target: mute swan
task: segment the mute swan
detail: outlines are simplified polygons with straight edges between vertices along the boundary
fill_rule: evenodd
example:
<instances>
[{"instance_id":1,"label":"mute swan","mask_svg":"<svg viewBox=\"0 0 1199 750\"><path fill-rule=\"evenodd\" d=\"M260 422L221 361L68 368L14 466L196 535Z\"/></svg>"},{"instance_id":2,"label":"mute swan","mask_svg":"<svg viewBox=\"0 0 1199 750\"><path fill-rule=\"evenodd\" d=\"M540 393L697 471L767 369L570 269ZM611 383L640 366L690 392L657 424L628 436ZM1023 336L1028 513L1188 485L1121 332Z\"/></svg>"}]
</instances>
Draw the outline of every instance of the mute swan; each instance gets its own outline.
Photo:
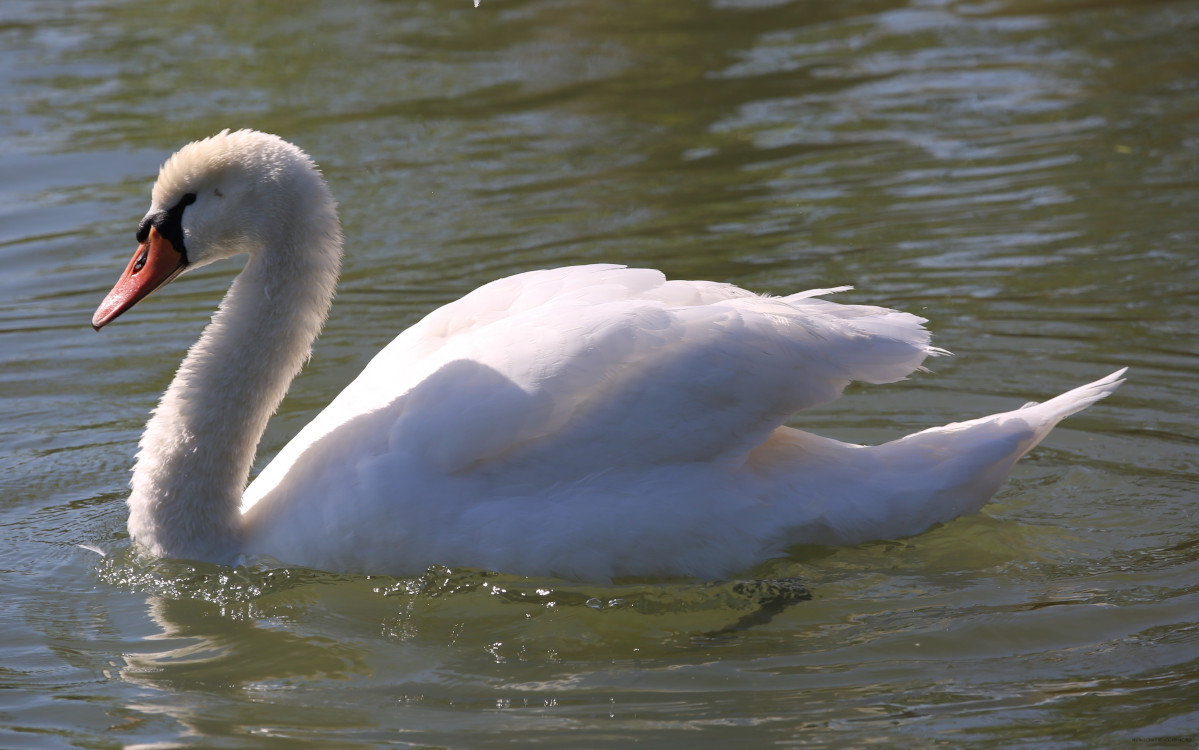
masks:
<instances>
[{"instance_id":1,"label":"mute swan","mask_svg":"<svg viewBox=\"0 0 1199 750\"><path fill-rule=\"evenodd\" d=\"M914 314L819 299L846 287L765 298L727 284L667 280L657 271L602 264L535 271L495 281L432 313L393 340L339 396L289 443L247 488L255 447L324 323L338 277L342 240L334 199L311 159L298 148L271 134L228 130L184 147L162 166L131 262L92 318L97 330L182 273L243 252L250 257L198 341L192 346L144 431L131 480L129 531L135 543L152 555L234 563L251 554L326 570L415 575L434 563L600 582L621 576L718 578L736 573L799 543L846 544L912 535L985 505L1015 463L1062 419L1115 391L1124 370L1038 405L924 431L877 447L849 445L780 425L796 411L836 399L849 382L886 383L903 379L939 350Z\"/></svg>"}]
</instances>

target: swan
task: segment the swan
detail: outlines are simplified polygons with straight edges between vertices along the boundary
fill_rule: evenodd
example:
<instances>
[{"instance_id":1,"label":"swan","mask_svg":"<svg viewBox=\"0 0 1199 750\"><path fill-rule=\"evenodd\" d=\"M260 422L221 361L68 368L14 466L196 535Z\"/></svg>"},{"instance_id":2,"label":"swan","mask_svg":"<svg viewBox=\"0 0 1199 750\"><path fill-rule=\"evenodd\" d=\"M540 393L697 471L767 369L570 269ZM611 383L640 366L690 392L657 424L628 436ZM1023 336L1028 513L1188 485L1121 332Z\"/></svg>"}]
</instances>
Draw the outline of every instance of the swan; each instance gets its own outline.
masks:
<instances>
[{"instance_id":1,"label":"swan","mask_svg":"<svg viewBox=\"0 0 1199 750\"><path fill-rule=\"evenodd\" d=\"M151 555L232 564L258 558L336 572L418 575L434 564L596 582L625 577L725 578L800 544L844 545L909 536L983 507L1018 459L1044 438L1057 422L1115 391L1124 370L1039 404L928 430L874 447L847 444L781 425L797 411L836 399L851 380L875 384L902 380L942 350L931 346L923 317L878 307L838 304L824 298L847 287L768 297L716 282L668 280L657 270L591 265L532 271L494 281L431 313L397 337L247 485L257 444L327 318L339 273L343 242L335 201L316 165L302 150L276 136L250 130L226 131L184 147L162 165L133 257L91 321L97 331L148 295L183 274L236 254L250 256L197 342L191 347L144 430L131 474L128 529L136 548Z\"/></svg>"}]
</instances>

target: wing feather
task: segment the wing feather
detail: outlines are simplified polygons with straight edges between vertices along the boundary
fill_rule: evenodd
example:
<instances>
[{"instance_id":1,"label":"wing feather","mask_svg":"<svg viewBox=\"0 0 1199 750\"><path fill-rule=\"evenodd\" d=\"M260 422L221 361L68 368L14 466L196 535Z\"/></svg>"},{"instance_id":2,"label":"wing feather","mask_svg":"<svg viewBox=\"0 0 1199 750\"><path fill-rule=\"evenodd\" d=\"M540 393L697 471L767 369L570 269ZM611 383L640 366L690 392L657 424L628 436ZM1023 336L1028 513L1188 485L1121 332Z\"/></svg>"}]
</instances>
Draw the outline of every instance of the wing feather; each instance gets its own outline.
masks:
<instances>
[{"instance_id":1,"label":"wing feather","mask_svg":"<svg viewBox=\"0 0 1199 750\"><path fill-rule=\"evenodd\" d=\"M610 470L699 461L740 462L794 412L836 399L851 380L880 383L903 379L936 350L918 316L875 307L838 304L816 297L842 289L814 290L785 297L763 297L724 283L668 281L657 271L609 266L583 266L522 274L493 282L434 312L390 343L343 393L287 446L247 491L243 510L271 491L296 462L328 461L325 450L367 455L396 452L448 475L482 472L514 482L524 473L543 482Z\"/></svg>"}]
</instances>

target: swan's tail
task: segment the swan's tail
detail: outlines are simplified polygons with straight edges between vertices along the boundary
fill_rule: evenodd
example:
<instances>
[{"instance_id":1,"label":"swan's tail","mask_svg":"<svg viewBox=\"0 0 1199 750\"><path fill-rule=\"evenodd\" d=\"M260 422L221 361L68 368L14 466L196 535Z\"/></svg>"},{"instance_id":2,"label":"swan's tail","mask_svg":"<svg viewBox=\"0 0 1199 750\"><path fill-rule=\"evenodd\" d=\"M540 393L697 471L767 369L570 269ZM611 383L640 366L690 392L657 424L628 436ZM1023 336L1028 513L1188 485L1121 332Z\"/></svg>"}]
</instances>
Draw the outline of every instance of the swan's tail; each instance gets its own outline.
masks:
<instances>
[{"instance_id":1,"label":"swan's tail","mask_svg":"<svg viewBox=\"0 0 1199 750\"><path fill-rule=\"evenodd\" d=\"M1015 463L1043 440L1062 419L1078 412L1112 393L1123 382L1124 368L1108 376L1043 402L1028 404L1019 409L925 431L880 447L883 452L893 446L913 468L925 464L925 470L937 478L927 496L923 513L913 513L915 519L925 514L929 526L934 522L944 522L960 515L976 512L992 498L1006 480Z\"/></svg>"},{"instance_id":2,"label":"swan's tail","mask_svg":"<svg viewBox=\"0 0 1199 750\"><path fill-rule=\"evenodd\" d=\"M1062 419L1078 412L1113 393L1124 381L1123 375L1128 368L1124 368L1101 379L1077 388L1044 402L1027 404L1014 414L1028 410L1030 415L1036 413L1042 416L1043 423L1047 425L1037 442L1055 425Z\"/></svg>"},{"instance_id":3,"label":"swan's tail","mask_svg":"<svg viewBox=\"0 0 1199 750\"><path fill-rule=\"evenodd\" d=\"M1040 443L1061 420L1084 409L1115 391L1122 382L1126 367L1106 377L1075 389L1043 402L1032 402L1018 409L964 422L946 425L909 436L890 445L929 443L948 453L970 454L972 450L997 441L1012 446L1009 465Z\"/></svg>"},{"instance_id":4,"label":"swan's tail","mask_svg":"<svg viewBox=\"0 0 1199 750\"><path fill-rule=\"evenodd\" d=\"M790 442L806 463L804 487L793 485L788 489L799 497L816 490L837 499L820 509L821 533L805 533L815 520L802 504L789 510L796 516L784 524L792 529L790 543L855 544L869 540L917 535L935 524L978 511L999 489L1017 461L1045 438L1057 423L1112 393L1122 382L1123 370L1040 403L978 419L933 428L875 447L849 446L792 430L777 433L768 445L780 451ZM834 483L833 472L844 478Z\"/></svg>"}]
</instances>

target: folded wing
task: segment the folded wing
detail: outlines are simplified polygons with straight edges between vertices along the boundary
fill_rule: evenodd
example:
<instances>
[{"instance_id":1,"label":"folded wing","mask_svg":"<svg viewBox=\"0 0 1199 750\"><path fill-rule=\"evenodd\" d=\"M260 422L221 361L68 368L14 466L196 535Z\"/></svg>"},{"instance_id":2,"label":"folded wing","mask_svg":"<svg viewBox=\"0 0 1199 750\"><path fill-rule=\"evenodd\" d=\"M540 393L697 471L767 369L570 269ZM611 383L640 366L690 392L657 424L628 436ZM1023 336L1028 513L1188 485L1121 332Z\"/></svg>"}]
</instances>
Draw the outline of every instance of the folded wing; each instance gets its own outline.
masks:
<instances>
[{"instance_id":1,"label":"folded wing","mask_svg":"<svg viewBox=\"0 0 1199 750\"><path fill-rule=\"evenodd\" d=\"M919 316L875 307L840 305L818 297L841 289L815 290L785 297L762 297L727 284L668 281L657 271L609 266L581 266L521 274L489 284L434 312L395 339L336 400L285 447L247 492L243 511L273 489L296 462L344 463L350 472L357 456L397 453L447 475L525 473L545 483L597 472L691 462L738 463L796 411L836 399L851 380L882 384L907 377L928 355L937 353Z\"/></svg>"}]
</instances>

